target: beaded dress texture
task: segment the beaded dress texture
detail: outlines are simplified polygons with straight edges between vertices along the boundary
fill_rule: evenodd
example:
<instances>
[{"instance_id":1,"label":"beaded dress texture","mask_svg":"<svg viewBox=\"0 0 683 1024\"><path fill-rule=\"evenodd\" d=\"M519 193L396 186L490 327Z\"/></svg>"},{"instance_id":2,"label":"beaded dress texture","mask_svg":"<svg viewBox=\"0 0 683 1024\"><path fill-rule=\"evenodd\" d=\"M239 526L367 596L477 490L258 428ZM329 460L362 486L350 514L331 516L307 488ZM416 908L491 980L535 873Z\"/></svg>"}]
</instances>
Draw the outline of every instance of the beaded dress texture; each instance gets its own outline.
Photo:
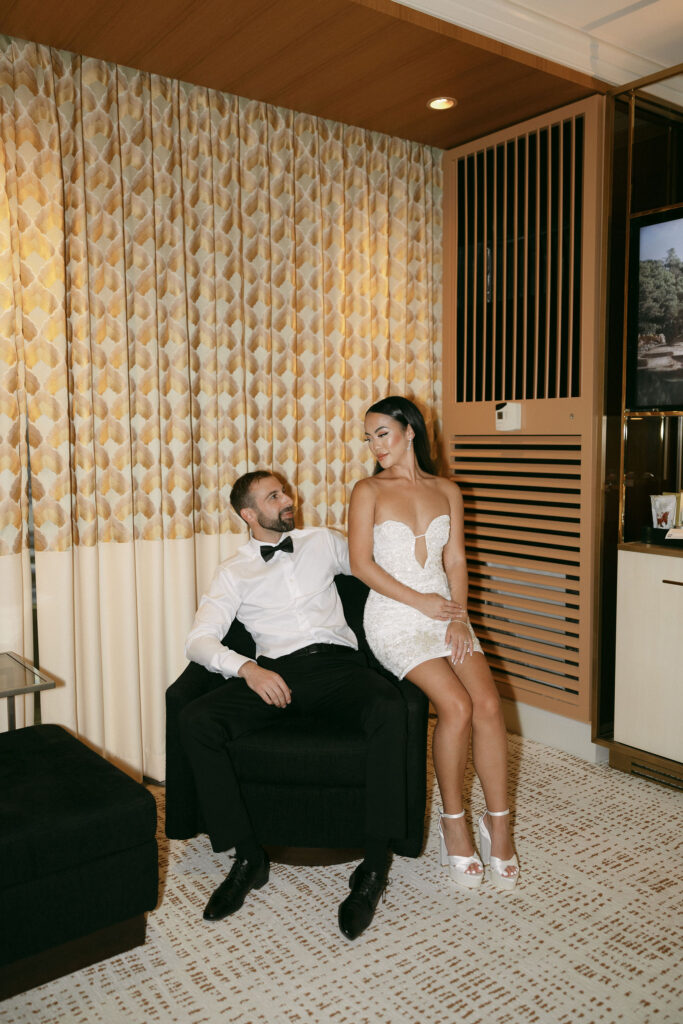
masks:
<instances>
[{"instance_id":1,"label":"beaded dress texture","mask_svg":"<svg viewBox=\"0 0 683 1024\"><path fill-rule=\"evenodd\" d=\"M366 601L364 616L364 628L369 645L380 663L399 678L404 677L411 669L428 660L440 657L451 657L451 650L445 640L448 623L430 618L413 608L371 590ZM400 582L421 593L436 593L450 598L449 584L443 567L443 549L450 536L450 516L444 513L432 520L425 534L416 536L407 524L394 520L387 520L374 526L373 556L376 563ZM424 536L427 554L424 566L419 562L415 553L416 541ZM467 625L473 642L473 652L483 652L468 620Z\"/></svg>"}]
</instances>

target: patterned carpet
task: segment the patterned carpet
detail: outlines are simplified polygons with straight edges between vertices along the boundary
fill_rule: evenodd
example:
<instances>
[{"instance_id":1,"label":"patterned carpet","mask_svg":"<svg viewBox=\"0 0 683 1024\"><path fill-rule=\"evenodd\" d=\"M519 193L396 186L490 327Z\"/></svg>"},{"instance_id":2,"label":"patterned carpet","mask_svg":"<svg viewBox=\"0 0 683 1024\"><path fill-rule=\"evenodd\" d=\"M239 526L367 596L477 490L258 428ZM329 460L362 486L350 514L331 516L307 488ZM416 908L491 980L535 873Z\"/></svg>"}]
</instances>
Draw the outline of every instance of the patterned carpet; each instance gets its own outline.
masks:
<instances>
[{"instance_id":1,"label":"patterned carpet","mask_svg":"<svg viewBox=\"0 0 683 1024\"><path fill-rule=\"evenodd\" d=\"M418 1024L450 1022L454 1024L645 1024L683 1021L681 795L512 735L510 739L516 842L523 873L516 893L497 894L489 883L473 894L457 889L438 865L435 798L432 802L427 852L417 861L395 857L390 888L370 930L352 945L337 932L337 905L344 896L351 864L297 867L275 863L268 886L251 895L237 917L211 926L200 919L204 903L227 869L227 856L213 854L205 837L184 843L160 841L164 887L158 909L149 916L146 946L0 1003L0 1020L17 1024L164 1022L255 1024ZM482 807L477 783L471 784L471 806Z\"/></svg>"}]
</instances>

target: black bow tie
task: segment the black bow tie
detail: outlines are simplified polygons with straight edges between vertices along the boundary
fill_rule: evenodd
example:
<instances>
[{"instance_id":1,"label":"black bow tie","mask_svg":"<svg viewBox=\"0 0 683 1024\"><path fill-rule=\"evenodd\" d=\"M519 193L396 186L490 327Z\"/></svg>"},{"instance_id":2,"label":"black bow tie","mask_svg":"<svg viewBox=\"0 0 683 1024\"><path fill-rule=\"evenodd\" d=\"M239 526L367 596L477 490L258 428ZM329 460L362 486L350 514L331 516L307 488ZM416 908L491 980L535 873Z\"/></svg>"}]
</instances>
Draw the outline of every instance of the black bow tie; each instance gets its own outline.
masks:
<instances>
[{"instance_id":1,"label":"black bow tie","mask_svg":"<svg viewBox=\"0 0 683 1024\"><path fill-rule=\"evenodd\" d=\"M261 545L260 552L263 559L266 562L270 561L274 556L277 551L282 551L292 553L293 551L293 543L292 538L289 536L283 539L277 546Z\"/></svg>"}]
</instances>

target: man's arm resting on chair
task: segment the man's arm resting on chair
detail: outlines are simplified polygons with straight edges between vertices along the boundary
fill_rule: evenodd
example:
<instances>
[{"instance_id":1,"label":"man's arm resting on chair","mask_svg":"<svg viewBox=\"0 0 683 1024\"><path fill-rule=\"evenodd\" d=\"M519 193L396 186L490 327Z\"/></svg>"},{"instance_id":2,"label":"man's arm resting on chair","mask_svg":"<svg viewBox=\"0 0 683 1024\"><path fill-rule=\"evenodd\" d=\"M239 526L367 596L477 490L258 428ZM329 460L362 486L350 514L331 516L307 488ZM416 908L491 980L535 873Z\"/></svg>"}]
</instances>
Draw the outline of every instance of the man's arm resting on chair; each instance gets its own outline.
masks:
<instances>
[{"instance_id":1,"label":"man's arm resting on chair","mask_svg":"<svg viewBox=\"0 0 683 1024\"><path fill-rule=\"evenodd\" d=\"M208 592L202 597L191 629L186 641L185 654L188 659L204 666L210 671L219 673L228 678L237 676L243 678L248 686L265 702L283 708L292 701L289 688L280 675L260 666L254 661L223 645L221 641L227 632L239 609L241 601L226 570L220 565Z\"/></svg>"}]
</instances>

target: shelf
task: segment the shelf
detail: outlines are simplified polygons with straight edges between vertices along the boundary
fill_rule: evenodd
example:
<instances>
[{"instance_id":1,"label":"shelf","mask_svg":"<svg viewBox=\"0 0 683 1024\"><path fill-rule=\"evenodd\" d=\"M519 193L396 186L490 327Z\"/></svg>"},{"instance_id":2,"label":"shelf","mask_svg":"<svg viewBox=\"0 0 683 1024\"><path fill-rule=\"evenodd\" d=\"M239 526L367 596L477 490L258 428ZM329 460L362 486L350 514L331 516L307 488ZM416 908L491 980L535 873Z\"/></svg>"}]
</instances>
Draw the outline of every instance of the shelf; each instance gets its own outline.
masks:
<instances>
[{"instance_id":1,"label":"shelf","mask_svg":"<svg viewBox=\"0 0 683 1024\"><path fill-rule=\"evenodd\" d=\"M617 546L619 551L627 551L638 552L649 555L658 555L672 557L683 557L683 547L677 546L673 546L669 547L665 544L661 544L650 545L634 541L621 543Z\"/></svg>"}]
</instances>

